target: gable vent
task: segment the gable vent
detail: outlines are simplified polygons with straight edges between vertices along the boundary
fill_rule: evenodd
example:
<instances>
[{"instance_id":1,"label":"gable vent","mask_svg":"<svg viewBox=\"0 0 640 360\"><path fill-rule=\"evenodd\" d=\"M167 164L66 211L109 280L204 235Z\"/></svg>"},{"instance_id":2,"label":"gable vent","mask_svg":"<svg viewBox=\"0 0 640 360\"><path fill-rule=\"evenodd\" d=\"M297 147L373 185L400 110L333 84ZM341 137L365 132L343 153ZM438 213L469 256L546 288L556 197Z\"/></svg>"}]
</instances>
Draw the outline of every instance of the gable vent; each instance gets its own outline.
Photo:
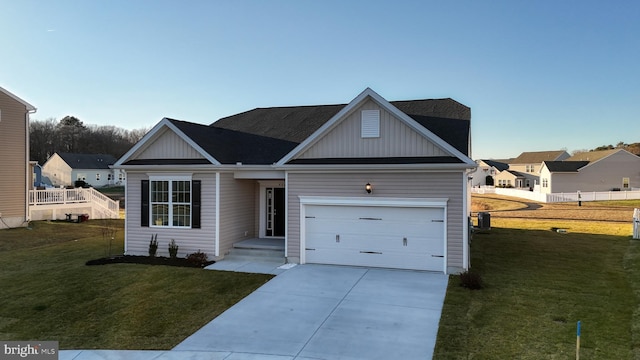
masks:
<instances>
[{"instance_id":1,"label":"gable vent","mask_svg":"<svg viewBox=\"0 0 640 360\"><path fill-rule=\"evenodd\" d=\"M361 115L361 138L376 138L380 136L380 110L362 110Z\"/></svg>"}]
</instances>

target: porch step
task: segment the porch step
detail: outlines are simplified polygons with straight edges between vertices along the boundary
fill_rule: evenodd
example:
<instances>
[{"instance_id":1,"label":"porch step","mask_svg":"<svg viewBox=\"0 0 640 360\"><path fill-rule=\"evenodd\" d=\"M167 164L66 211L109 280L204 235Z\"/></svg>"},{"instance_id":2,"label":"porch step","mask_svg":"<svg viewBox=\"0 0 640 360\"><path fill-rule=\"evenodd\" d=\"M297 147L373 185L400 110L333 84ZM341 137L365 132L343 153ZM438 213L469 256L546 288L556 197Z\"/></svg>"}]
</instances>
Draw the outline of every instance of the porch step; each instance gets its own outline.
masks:
<instances>
[{"instance_id":1,"label":"porch step","mask_svg":"<svg viewBox=\"0 0 640 360\"><path fill-rule=\"evenodd\" d=\"M284 262L285 258L285 254L284 250L273 250L251 249L234 248L224 259L249 260L262 260L277 261L281 260Z\"/></svg>"}]
</instances>

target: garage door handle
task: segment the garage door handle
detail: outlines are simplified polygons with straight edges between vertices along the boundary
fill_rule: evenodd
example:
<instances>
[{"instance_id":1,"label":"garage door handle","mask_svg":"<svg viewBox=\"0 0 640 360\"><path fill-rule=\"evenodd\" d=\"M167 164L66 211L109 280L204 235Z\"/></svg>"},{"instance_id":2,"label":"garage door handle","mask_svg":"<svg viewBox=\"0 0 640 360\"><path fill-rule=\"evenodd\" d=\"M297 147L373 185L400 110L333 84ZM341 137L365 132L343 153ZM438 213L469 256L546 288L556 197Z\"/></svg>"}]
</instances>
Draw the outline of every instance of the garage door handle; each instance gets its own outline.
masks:
<instances>
[{"instance_id":1,"label":"garage door handle","mask_svg":"<svg viewBox=\"0 0 640 360\"><path fill-rule=\"evenodd\" d=\"M360 251L360 253L367 254L382 254L382 252L366 251Z\"/></svg>"},{"instance_id":2,"label":"garage door handle","mask_svg":"<svg viewBox=\"0 0 640 360\"><path fill-rule=\"evenodd\" d=\"M311 248L305 248L305 250L310 251L314 251L317 249Z\"/></svg>"},{"instance_id":3,"label":"garage door handle","mask_svg":"<svg viewBox=\"0 0 640 360\"><path fill-rule=\"evenodd\" d=\"M431 255L433 257L437 257L442 258L445 256L441 255Z\"/></svg>"},{"instance_id":4,"label":"garage door handle","mask_svg":"<svg viewBox=\"0 0 640 360\"><path fill-rule=\"evenodd\" d=\"M382 220L382 218L365 217L361 217L358 219L363 220Z\"/></svg>"},{"instance_id":5,"label":"garage door handle","mask_svg":"<svg viewBox=\"0 0 640 360\"><path fill-rule=\"evenodd\" d=\"M442 222L443 224L444 220L432 220L432 222Z\"/></svg>"}]
</instances>

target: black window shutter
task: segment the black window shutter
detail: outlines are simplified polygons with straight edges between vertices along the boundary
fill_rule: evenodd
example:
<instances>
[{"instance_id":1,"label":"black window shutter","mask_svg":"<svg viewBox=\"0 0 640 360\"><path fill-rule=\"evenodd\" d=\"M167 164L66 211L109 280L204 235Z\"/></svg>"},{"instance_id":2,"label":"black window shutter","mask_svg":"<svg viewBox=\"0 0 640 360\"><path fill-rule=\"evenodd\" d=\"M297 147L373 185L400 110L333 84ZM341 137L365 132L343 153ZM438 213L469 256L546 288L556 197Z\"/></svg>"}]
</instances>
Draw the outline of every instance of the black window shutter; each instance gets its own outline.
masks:
<instances>
[{"instance_id":1,"label":"black window shutter","mask_svg":"<svg viewBox=\"0 0 640 360\"><path fill-rule=\"evenodd\" d=\"M141 183L141 227L149 227L149 180L142 180Z\"/></svg>"},{"instance_id":2,"label":"black window shutter","mask_svg":"<svg viewBox=\"0 0 640 360\"><path fill-rule=\"evenodd\" d=\"M192 183L192 228L201 228L201 180L193 180Z\"/></svg>"}]
</instances>

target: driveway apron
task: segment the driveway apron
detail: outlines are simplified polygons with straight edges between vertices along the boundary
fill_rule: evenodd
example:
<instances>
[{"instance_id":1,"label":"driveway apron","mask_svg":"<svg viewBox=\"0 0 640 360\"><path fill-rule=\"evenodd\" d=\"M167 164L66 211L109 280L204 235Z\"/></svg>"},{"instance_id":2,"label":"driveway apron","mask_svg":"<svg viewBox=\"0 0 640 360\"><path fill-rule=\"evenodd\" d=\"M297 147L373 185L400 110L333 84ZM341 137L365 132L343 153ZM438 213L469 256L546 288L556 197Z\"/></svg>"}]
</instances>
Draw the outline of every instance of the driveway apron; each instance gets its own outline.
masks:
<instances>
[{"instance_id":1,"label":"driveway apron","mask_svg":"<svg viewBox=\"0 0 640 360\"><path fill-rule=\"evenodd\" d=\"M188 351L226 352L236 355L232 358L327 359L431 359L448 280L447 275L427 272L308 264L297 266L279 275L232 307L178 345L173 350Z\"/></svg>"}]
</instances>

